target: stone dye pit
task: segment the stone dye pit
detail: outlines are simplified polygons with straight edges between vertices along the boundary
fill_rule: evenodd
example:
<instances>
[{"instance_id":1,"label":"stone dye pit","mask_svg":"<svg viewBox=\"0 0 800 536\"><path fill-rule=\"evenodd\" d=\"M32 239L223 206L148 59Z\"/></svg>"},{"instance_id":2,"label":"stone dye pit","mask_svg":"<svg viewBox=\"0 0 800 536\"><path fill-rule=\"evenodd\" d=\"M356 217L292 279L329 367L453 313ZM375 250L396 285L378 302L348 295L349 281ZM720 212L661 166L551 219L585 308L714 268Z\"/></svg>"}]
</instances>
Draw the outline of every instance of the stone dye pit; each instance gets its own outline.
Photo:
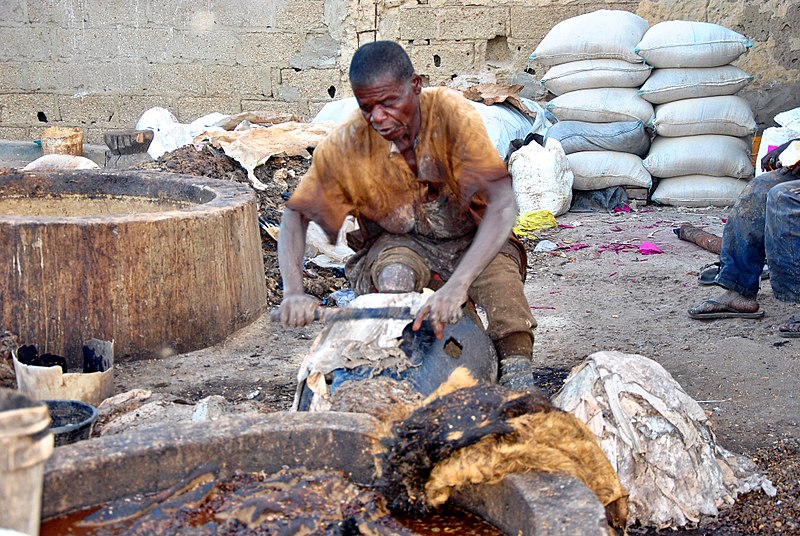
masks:
<instances>
[{"instance_id":1,"label":"stone dye pit","mask_svg":"<svg viewBox=\"0 0 800 536\"><path fill-rule=\"evenodd\" d=\"M115 342L115 356L137 358L171 355L207 347L254 320L265 308L265 283L255 200L251 189L237 184L198 177L151 172L74 171L70 172L14 172L0 176L0 273L0 324L19 335L21 342L35 344L44 352L63 354L74 367L81 354L81 341L94 337Z\"/></svg>"},{"instance_id":2,"label":"stone dye pit","mask_svg":"<svg viewBox=\"0 0 800 536\"><path fill-rule=\"evenodd\" d=\"M348 483L369 487L374 482L375 467L372 452L376 420L365 414L327 413L323 414L277 413L265 415L222 418L214 422L192 423L98 438L56 449L45 468L42 514L45 521L138 495L161 496L142 528L170 527L174 517L167 510L193 503L195 508L202 503L197 498L211 482L203 478L205 468L213 467L214 478L242 482L241 472L257 472L267 475L263 480L290 482L305 478L311 487L350 489ZM498 484L474 486L461 491L453 499L453 505L476 515L492 524L504 534L522 535L561 534L608 534L604 509L592 492L574 479L552 475L529 473L508 476ZM267 523L243 534L271 534L268 515L291 523L291 517L268 511L276 496L268 489L247 504L247 496L229 503L227 516L249 522L262 515ZM391 523L376 512L358 514L373 521ZM318 476L321 470L335 472L345 480ZM300 486L300 501L317 500ZM296 505L286 504L286 512L301 514ZM408 534L425 533L418 525L408 529ZM258 488L267 485L251 478L248 485ZM194 481L196 486L189 489L181 483ZM328 507L320 505L319 519ZM148 534L171 533L152 529ZM366 487L358 496L372 493ZM479 525L476 534L486 534ZM389 529L385 534L399 534Z\"/></svg>"}]
</instances>

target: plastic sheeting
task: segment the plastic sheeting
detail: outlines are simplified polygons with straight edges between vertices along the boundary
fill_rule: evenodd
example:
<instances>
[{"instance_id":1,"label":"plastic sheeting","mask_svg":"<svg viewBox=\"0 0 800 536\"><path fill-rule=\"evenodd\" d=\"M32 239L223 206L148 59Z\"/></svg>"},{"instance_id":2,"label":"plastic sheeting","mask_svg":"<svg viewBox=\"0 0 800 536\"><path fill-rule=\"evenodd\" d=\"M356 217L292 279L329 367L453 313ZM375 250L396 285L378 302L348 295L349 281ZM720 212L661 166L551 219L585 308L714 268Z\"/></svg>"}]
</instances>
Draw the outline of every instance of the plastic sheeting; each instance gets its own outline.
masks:
<instances>
[{"instance_id":1,"label":"plastic sheeting","mask_svg":"<svg viewBox=\"0 0 800 536\"><path fill-rule=\"evenodd\" d=\"M573 370L554 400L557 406L573 414L593 431L606 455L629 493L629 524L639 523L645 527L674 528L699 523L705 516L716 516L720 509L733 504L737 496L760 488L771 497L777 492L769 480L757 472L754 462L745 457L728 451L717 444L706 413L658 363L640 355L609 351L594 353Z\"/></svg>"}]
</instances>

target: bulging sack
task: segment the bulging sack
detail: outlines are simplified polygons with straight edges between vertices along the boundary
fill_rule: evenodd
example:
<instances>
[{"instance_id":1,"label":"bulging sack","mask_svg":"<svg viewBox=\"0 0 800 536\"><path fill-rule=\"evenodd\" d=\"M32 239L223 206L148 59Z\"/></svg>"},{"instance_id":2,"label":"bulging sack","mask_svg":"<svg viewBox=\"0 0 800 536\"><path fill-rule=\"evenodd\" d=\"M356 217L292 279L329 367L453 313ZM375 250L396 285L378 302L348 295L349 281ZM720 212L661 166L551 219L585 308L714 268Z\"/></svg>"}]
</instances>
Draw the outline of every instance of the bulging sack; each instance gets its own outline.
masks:
<instances>
[{"instance_id":1,"label":"bulging sack","mask_svg":"<svg viewBox=\"0 0 800 536\"><path fill-rule=\"evenodd\" d=\"M641 62L642 58L635 53L634 48L649 28L649 24L645 19L627 11L617 10L598 10L593 12L567 19L558 23L551 29L529 57L529 62L535 61L544 65L555 65L568 62L591 59L606 58L620 59L634 63Z\"/></svg>"},{"instance_id":2,"label":"bulging sack","mask_svg":"<svg viewBox=\"0 0 800 536\"><path fill-rule=\"evenodd\" d=\"M729 177L716 177L701 175L686 175L679 177L668 178L660 180L652 196L652 201L658 204L684 207L733 206L747 183L743 180Z\"/></svg>"},{"instance_id":3,"label":"bulging sack","mask_svg":"<svg viewBox=\"0 0 800 536\"><path fill-rule=\"evenodd\" d=\"M677 20L661 22L649 28L641 40L635 47L635 51L650 65L657 68L698 67L712 67L725 65L731 63L753 46L752 42L742 35L727 28L713 23Z\"/></svg>"},{"instance_id":4,"label":"bulging sack","mask_svg":"<svg viewBox=\"0 0 800 536\"><path fill-rule=\"evenodd\" d=\"M667 178L693 174L733 177L743 179L752 177L754 171L750 155L751 145L747 140L730 136L714 135L699 135L673 138L657 137L654 141L650 151L643 164L653 177Z\"/></svg>"},{"instance_id":5,"label":"bulging sack","mask_svg":"<svg viewBox=\"0 0 800 536\"><path fill-rule=\"evenodd\" d=\"M648 188L652 185L652 178L643 165L641 158L632 154L608 151L585 151L567 155L574 176L573 185L574 190L594 190L607 188L613 186L626 186Z\"/></svg>"},{"instance_id":6,"label":"bulging sack","mask_svg":"<svg viewBox=\"0 0 800 536\"><path fill-rule=\"evenodd\" d=\"M546 142L544 148L534 141L511 154L509 166L520 214L542 210L549 210L555 217L565 213L569 210L572 198L573 174L566 156L558 140L552 139Z\"/></svg>"},{"instance_id":7,"label":"bulging sack","mask_svg":"<svg viewBox=\"0 0 800 536\"><path fill-rule=\"evenodd\" d=\"M751 82L754 78L732 64L719 67L701 68L675 68L655 69L639 90L639 95L646 100L654 104L661 104L684 99L728 95L734 94Z\"/></svg>"},{"instance_id":8,"label":"bulging sack","mask_svg":"<svg viewBox=\"0 0 800 536\"><path fill-rule=\"evenodd\" d=\"M650 148L650 136L642 121L632 121L605 123L592 123L580 121L560 121L549 128L546 135L546 140L553 139L559 140L565 153L570 154L583 151L610 151L631 153L643 157L647 154Z\"/></svg>"},{"instance_id":9,"label":"bulging sack","mask_svg":"<svg viewBox=\"0 0 800 536\"><path fill-rule=\"evenodd\" d=\"M744 99L737 96L729 95L680 100L655 106L655 115L652 126L656 133L661 136L671 137L688 136L706 134L715 134L742 137L753 135L758 128L750 104Z\"/></svg>"},{"instance_id":10,"label":"bulging sack","mask_svg":"<svg viewBox=\"0 0 800 536\"><path fill-rule=\"evenodd\" d=\"M572 91L586 89L612 87L640 87L650 76L651 67L643 63L631 63L623 60L613 59L597 59L570 62L554 66L549 69L541 80L546 89L557 96Z\"/></svg>"},{"instance_id":11,"label":"bulging sack","mask_svg":"<svg viewBox=\"0 0 800 536\"><path fill-rule=\"evenodd\" d=\"M626 121L641 121L647 124L653 119L654 113L653 106L639 96L635 88L598 88L574 91L560 95L547 103L546 109L561 121L581 121L597 123L604 123Z\"/></svg>"}]
</instances>

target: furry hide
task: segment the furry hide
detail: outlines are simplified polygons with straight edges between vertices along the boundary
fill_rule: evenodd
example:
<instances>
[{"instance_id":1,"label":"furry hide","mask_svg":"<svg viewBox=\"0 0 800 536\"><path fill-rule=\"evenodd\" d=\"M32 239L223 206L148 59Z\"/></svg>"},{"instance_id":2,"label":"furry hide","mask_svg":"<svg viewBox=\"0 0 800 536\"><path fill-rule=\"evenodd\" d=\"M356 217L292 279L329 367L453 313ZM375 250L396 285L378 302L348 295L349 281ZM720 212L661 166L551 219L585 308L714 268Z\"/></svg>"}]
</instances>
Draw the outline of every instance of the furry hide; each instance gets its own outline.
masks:
<instances>
[{"instance_id":1,"label":"furry hide","mask_svg":"<svg viewBox=\"0 0 800 536\"><path fill-rule=\"evenodd\" d=\"M376 455L379 470L376 485L386 497L390 509L417 516L424 515L445 502L453 491L464 485L497 482L510 473L529 471L557 472L577 477L592 490L606 507L609 518L615 526L625 527L627 512L627 495L611 465L588 428L573 416L554 407L541 395L521 394L496 385L478 384L465 369L457 369L437 391L416 407L399 407L379 433Z\"/></svg>"}]
</instances>

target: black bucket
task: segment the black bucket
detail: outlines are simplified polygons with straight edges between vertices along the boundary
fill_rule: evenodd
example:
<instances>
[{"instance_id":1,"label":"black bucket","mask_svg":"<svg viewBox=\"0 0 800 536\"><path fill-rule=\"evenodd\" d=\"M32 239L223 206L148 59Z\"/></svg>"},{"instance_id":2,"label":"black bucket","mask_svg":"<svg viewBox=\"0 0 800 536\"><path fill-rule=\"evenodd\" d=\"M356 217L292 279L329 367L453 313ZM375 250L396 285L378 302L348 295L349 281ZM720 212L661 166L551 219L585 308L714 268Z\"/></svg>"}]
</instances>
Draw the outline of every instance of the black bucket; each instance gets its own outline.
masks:
<instances>
[{"instance_id":1,"label":"black bucket","mask_svg":"<svg viewBox=\"0 0 800 536\"><path fill-rule=\"evenodd\" d=\"M51 419L50 431L54 434L55 447L69 444L89 438L92 426L98 416L97 408L84 402L72 400L46 400Z\"/></svg>"}]
</instances>

